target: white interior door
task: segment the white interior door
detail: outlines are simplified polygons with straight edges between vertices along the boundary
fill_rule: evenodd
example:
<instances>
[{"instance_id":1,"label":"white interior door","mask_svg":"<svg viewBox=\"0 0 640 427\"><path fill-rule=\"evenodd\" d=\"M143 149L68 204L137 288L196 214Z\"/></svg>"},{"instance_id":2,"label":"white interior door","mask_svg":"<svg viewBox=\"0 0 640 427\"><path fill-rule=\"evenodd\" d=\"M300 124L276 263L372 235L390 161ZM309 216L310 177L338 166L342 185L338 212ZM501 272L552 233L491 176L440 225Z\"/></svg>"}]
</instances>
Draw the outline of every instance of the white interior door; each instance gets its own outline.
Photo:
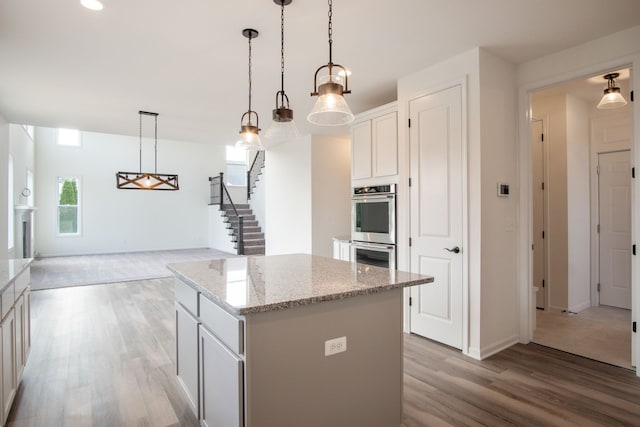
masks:
<instances>
[{"instance_id":1,"label":"white interior door","mask_svg":"<svg viewBox=\"0 0 640 427\"><path fill-rule=\"evenodd\" d=\"M459 349L462 349L463 328L462 297L463 259L462 254L463 216L462 86L456 86L439 92L411 100L409 106L411 125L410 131L411 185L411 229L412 245L410 249L411 271L435 276L434 284L411 287L411 332L421 335Z\"/></svg>"},{"instance_id":2,"label":"white interior door","mask_svg":"<svg viewBox=\"0 0 640 427\"><path fill-rule=\"evenodd\" d=\"M537 287L538 291L536 295L536 307L542 309L546 309L546 255L545 240L543 236L545 225L544 168L545 148L544 150L543 124L543 120L533 121L531 128L532 130L532 187L533 207L532 218L533 228L532 232L533 240L533 286Z\"/></svg>"},{"instance_id":3,"label":"white interior door","mask_svg":"<svg viewBox=\"0 0 640 427\"><path fill-rule=\"evenodd\" d=\"M599 223L600 227L599 244L600 282L600 304L627 309L631 309L631 175L630 150L598 154Z\"/></svg>"}]
</instances>

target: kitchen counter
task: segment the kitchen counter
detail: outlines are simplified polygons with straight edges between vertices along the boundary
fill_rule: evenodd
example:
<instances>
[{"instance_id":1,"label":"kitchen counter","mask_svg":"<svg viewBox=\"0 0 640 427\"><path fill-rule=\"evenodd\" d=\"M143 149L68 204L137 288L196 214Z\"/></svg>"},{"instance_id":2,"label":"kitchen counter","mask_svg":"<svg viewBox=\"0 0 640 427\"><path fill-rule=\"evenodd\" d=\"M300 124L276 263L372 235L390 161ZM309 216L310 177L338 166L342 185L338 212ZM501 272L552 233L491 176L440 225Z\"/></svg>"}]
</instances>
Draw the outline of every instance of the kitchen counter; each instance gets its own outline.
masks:
<instances>
[{"instance_id":1,"label":"kitchen counter","mask_svg":"<svg viewBox=\"0 0 640 427\"><path fill-rule=\"evenodd\" d=\"M0 260L0 293L8 285L18 276L30 266L34 258L27 258L25 259L6 259Z\"/></svg>"},{"instance_id":2,"label":"kitchen counter","mask_svg":"<svg viewBox=\"0 0 640 427\"><path fill-rule=\"evenodd\" d=\"M322 257L302 254L273 256L243 257L218 260L170 264L166 267L186 283L232 313L239 315L286 309L298 306L365 295L403 287L429 283L433 281L432 277L371 266L344 262Z\"/></svg>"}]
</instances>

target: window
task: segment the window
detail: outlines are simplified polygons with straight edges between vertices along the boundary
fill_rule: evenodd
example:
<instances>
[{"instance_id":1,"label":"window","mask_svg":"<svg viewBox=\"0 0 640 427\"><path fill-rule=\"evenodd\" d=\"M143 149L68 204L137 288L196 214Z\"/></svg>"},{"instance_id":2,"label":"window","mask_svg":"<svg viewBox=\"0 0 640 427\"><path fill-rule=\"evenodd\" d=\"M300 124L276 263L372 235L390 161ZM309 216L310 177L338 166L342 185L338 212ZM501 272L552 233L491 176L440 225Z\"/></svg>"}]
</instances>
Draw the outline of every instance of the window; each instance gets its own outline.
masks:
<instances>
[{"instance_id":1,"label":"window","mask_svg":"<svg viewBox=\"0 0 640 427\"><path fill-rule=\"evenodd\" d=\"M57 144L62 146L77 147L81 147L81 135L80 131L72 129L65 129L59 128L61 129L57 129Z\"/></svg>"},{"instance_id":2,"label":"window","mask_svg":"<svg viewBox=\"0 0 640 427\"><path fill-rule=\"evenodd\" d=\"M80 185L79 178L75 177L58 177L57 187L58 191L58 195L57 230L59 235L76 235L80 234L80 193L79 189Z\"/></svg>"},{"instance_id":3,"label":"window","mask_svg":"<svg viewBox=\"0 0 640 427\"><path fill-rule=\"evenodd\" d=\"M9 153L8 160L8 204L7 202L8 210L8 249L12 249L14 246L14 169L14 163L13 156Z\"/></svg>"},{"instance_id":4,"label":"window","mask_svg":"<svg viewBox=\"0 0 640 427\"><path fill-rule=\"evenodd\" d=\"M227 185L238 186L246 186L247 165L246 164L246 150L242 149L238 149L233 146L226 146L226 178L225 180Z\"/></svg>"}]
</instances>

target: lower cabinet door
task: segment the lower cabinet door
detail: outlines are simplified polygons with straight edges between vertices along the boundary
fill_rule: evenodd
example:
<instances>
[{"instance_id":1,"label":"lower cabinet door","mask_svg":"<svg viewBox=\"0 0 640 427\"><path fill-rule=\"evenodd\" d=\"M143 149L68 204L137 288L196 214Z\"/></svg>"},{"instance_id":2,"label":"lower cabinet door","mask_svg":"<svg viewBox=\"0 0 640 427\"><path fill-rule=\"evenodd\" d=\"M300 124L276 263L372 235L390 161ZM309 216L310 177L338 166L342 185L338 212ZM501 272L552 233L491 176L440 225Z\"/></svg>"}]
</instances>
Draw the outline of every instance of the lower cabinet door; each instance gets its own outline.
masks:
<instances>
[{"instance_id":1,"label":"lower cabinet door","mask_svg":"<svg viewBox=\"0 0 640 427\"><path fill-rule=\"evenodd\" d=\"M243 361L223 344L211 333L201 325L200 330L200 378L201 394L200 417L203 425L211 427L223 426L228 427L236 426L240 427L244 425L244 386Z\"/></svg>"},{"instance_id":2,"label":"lower cabinet door","mask_svg":"<svg viewBox=\"0 0 640 427\"><path fill-rule=\"evenodd\" d=\"M180 304L176 302L176 372L179 382L184 390L196 415L199 414L199 391L198 382L199 378L198 369L198 347L199 343L198 336L198 331L199 321L195 318Z\"/></svg>"},{"instance_id":3,"label":"lower cabinet door","mask_svg":"<svg viewBox=\"0 0 640 427\"><path fill-rule=\"evenodd\" d=\"M16 387L15 356L15 316L12 308L5 317L0 326L2 350L1 352L2 358L2 417L3 425L9 413L15 392Z\"/></svg>"},{"instance_id":4,"label":"lower cabinet door","mask_svg":"<svg viewBox=\"0 0 640 427\"><path fill-rule=\"evenodd\" d=\"M30 288L27 289L24 294L24 334L23 338L24 354L24 364L26 365L31 348L31 332L30 328L31 322L31 297Z\"/></svg>"},{"instance_id":5,"label":"lower cabinet door","mask_svg":"<svg viewBox=\"0 0 640 427\"><path fill-rule=\"evenodd\" d=\"M19 383L25 364L24 339L25 316L24 295L21 295L16 301L14 306L15 324L15 335L16 339L15 346L15 359L16 379L16 383Z\"/></svg>"}]
</instances>

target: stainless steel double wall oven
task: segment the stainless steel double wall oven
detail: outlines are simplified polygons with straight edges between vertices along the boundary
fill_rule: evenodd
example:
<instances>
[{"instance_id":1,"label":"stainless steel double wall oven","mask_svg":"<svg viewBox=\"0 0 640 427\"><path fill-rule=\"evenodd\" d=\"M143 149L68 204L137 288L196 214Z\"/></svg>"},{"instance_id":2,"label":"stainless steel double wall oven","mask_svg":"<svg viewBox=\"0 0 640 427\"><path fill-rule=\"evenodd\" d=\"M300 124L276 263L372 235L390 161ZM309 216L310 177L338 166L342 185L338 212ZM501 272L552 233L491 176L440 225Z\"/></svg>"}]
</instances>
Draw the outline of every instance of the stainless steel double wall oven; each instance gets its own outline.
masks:
<instances>
[{"instance_id":1,"label":"stainless steel double wall oven","mask_svg":"<svg viewBox=\"0 0 640 427\"><path fill-rule=\"evenodd\" d=\"M351 259L355 262L381 266L395 270L396 261L396 184L385 185L353 188L352 196L351 253Z\"/></svg>"}]
</instances>

